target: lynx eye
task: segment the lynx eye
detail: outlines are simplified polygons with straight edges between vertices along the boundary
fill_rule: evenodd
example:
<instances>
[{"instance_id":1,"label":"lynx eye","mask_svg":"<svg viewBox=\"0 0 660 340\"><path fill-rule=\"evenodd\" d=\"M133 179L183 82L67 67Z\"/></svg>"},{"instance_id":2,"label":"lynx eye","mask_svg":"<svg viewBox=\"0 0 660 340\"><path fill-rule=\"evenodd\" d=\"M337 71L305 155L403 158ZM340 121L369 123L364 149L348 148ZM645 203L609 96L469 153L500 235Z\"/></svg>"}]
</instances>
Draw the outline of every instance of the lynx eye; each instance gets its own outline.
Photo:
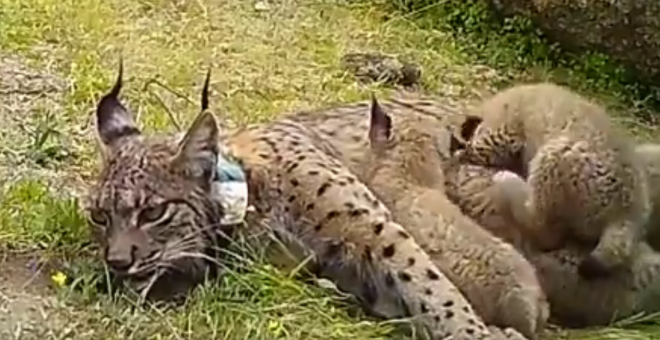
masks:
<instances>
[{"instance_id":1,"label":"lynx eye","mask_svg":"<svg viewBox=\"0 0 660 340\"><path fill-rule=\"evenodd\" d=\"M150 207L148 207L142 210L139 216L139 220L140 224L148 223L152 223L157 221L161 219L164 215L166 213L168 204L160 204Z\"/></svg>"},{"instance_id":2,"label":"lynx eye","mask_svg":"<svg viewBox=\"0 0 660 340\"><path fill-rule=\"evenodd\" d=\"M105 226L107 225L109 220L108 216L106 212L102 210L91 210L89 213L89 220L90 220L92 224L94 224L98 226Z\"/></svg>"}]
</instances>

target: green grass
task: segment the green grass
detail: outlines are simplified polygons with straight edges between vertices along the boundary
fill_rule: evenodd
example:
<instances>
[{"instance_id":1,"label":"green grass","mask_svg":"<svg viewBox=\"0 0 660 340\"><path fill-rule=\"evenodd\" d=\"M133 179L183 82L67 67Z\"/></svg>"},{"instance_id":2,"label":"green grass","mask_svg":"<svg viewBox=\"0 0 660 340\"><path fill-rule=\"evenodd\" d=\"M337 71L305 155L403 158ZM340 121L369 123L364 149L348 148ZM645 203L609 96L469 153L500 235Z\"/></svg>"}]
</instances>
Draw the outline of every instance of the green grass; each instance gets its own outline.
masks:
<instances>
[{"instance_id":1,"label":"green grass","mask_svg":"<svg viewBox=\"0 0 660 340\"><path fill-rule=\"evenodd\" d=\"M133 299L124 295L102 295L92 289L100 278L90 275L88 269L78 267L77 281L70 283L68 289L61 291L60 297L68 302L67 309L75 321L68 331L79 335L76 339L98 339L100 334L105 339L306 339L385 339L395 331L393 326L367 319L346 297L313 285L301 284L300 280L259 262L244 259L240 267L241 273L229 272L218 282L211 280L196 290L183 305L175 306L160 305L136 306Z\"/></svg>"},{"instance_id":2,"label":"green grass","mask_svg":"<svg viewBox=\"0 0 660 340\"><path fill-rule=\"evenodd\" d=\"M33 180L23 180L11 184L2 190L2 196L0 215L0 244L20 249L33 248L51 250L72 250L79 249L88 238L84 217L80 214L76 200L68 197L64 198L53 195L45 185Z\"/></svg>"},{"instance_id":3,"label":"green grass","mask_svg":"<svg viewBox=\"0 0 660 340\"><path fill-rule=\"evenodd\" d=\"M340 56L347 51L374 50L399 55L422 65L424 89L461 100L474 98L480 93L522 80L562 79L576 89L593 94L618 111L633 104L640 94L620 81L595 77L602 68L588 71L603 60L593 55L584 66L537 61L544 54L552 55L554 50L532 36L503 36L495 42L480 41L477 26L460 32L446 24L463 20L460 11L442 14L445 21L431 18L443 13L417 10L413 15L394 11L382 3L347 4L341 1L277 1L265 12L256 11L252 1L90 0L0 0L0 52L23 56L34 69L48 69L64 79L67 88L58 105L49 105L24 116L33 133L0 141L0 165L15 176L0 179L0 249L19 251L31 250L61 259L71 279L67 287L59 289L60 304L52 310L58 323L38 339L188 339L372 339L400 337L390 324L369 320L338 294L304 283L289 273L279 272L258 261L243 263L244 271L224 276L220 285L212 282L198 290L182 307L135 307L128 297L101 295L93 289L100 278L91 275L87 231L79 207L78 194L95 173L97 163L90 120L97 100L112 84L120 56L124 59L126 81L123 94L145 131L174 130L169 113L186 126L198 111L199 91L207 68L213 67L212 102L219 116L231 125L266 121L280 112L366 98L374 91L381 93L389 90L376 86L359 86L339 68ZM651 339L658 326L635 323L633 329L611 329L555 335L563 339ZM655 129L637 118L651 111L647 106L637 105L635 110L618 116L623 122L650 137ZM465 7L469 19L483 16L476 7ZM2 156L5 145L11 145L13 158ZM536 54L537 58L519 61L519 55Z\"/></svg>"}]
</instances>

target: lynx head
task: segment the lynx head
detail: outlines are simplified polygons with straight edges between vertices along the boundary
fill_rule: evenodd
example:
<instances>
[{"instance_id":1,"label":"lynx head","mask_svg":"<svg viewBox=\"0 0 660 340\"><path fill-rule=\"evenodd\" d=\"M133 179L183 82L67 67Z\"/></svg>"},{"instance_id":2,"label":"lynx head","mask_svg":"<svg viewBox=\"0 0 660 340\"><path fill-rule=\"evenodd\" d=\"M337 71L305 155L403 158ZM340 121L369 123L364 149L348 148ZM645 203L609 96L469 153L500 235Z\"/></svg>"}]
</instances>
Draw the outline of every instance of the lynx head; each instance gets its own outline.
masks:
<instances>
[{"instance_id":1,"label":"lynx head","mask_svg":"<svg viewBox=\"0 0 660 340\"><path fill-rule=\"evenodd\" d=\"M369 138L371 147L369 163L372 173L381 171L398 172L393 178L404 178L409 183L429 187L435 187L442 186L442 171L445 162L451 158L450 147L454 142L454 136L448 128L446 130L438 129L438 124L433 119L424 116L398 121L397 125L393 127L392 119L375 98L373 98L370 113L370 119Z\"/></svg>"},{"instance_id":2,"label":"lynx head","mask_svg":"<svg viewBox=\"0 0 660 340\"><path fill-rule=\"evenodd\" d=\"M203 279L212 266L216 237L221 234L219 220L223 215L222 206L211 198L210 192L219 150L218 141L219 128L213 115L207 111L209 75L207 75L202 97L202 112L194 121L182 139L171 136L144 136L133 120L131 113L118 99L122 84L122 66L113 89L98 102L96 114L97 130L102 159L102 168L98 179L88 196L85 208L92 228L95 241L101 246L105 262L115 276L146 298L165 299L185 292Z\"/></svg>"}]
</instances>

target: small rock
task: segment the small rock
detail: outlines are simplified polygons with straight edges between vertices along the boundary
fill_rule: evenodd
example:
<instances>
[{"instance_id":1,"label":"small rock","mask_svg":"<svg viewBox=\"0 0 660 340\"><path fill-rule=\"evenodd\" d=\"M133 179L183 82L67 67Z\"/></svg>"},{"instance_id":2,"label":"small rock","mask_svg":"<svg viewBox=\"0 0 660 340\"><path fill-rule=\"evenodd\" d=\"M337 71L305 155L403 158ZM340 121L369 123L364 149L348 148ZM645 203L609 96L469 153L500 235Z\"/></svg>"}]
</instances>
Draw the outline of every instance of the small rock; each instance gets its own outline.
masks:
<instances>
[{"instance_id":1,"label":"small rock","mask_svg":"<svg viewBox=\"0 0 660 340\"><path fill-rule=\"evenodd\" d=\"M348 53L342 57L341 62L343 68L356 76L360 81L367 82L371 81L382 82L394 85L412 86L419 83L421 75L421 68L414 64L402 61L394 57L385 55L378 53Z\"/></svg>"},{"instance_id":2,"label":"small rock","mask_svg":"<svg viewBox=\"0 0 660 340\"><path fill-rule=\"evenodd\" d=\"M268 11L270 10L270 6L267 2L263 1L259 1L255 3L254 8L256 11L265 12L263 11Z\"/></svg>"},{"instance_id":3,"label":"small rock","mask_svg":"<svg viewBox=\"0 0 660 340\"><path fill-rule=\"evenodd\" d=\"M338 289L335 284L331 281L323 278L320 278L316 279L316 284L320 287L324 289L336 290Z\"/></svg>"}]
</instances>

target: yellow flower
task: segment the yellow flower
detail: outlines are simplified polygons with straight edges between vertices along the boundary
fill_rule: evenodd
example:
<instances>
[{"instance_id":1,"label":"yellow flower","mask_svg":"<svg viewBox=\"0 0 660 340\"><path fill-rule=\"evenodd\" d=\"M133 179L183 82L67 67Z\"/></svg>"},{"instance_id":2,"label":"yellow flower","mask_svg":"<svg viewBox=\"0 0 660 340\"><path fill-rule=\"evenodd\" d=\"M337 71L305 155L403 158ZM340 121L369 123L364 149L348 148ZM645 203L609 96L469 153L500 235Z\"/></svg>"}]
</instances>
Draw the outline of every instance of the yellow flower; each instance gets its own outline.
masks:
<instances>
[{"instance_id":1,"label":"yellow flower","mask_svg":"<svg viewBox=\"0 0 660 340\"><path fill-rule=\"evenodd\" d=\"M276 320L269 320L267 328L271 333L272 334L277 337L281 336L283 334L284 330L282 323Z\"/></svg>"},{"instance_id":2,"label":"yellow flower","mask_svg":"<svg viewBox=\"0 0 660 340\"><path fill-rule=\"evenodd\" d=\"M66 282L67 277L66 274L63 273L59 271L57 272L51 276L51 280L55 283L54 284L60 287L64 286Z\"/></svg>"}]
</instances>

